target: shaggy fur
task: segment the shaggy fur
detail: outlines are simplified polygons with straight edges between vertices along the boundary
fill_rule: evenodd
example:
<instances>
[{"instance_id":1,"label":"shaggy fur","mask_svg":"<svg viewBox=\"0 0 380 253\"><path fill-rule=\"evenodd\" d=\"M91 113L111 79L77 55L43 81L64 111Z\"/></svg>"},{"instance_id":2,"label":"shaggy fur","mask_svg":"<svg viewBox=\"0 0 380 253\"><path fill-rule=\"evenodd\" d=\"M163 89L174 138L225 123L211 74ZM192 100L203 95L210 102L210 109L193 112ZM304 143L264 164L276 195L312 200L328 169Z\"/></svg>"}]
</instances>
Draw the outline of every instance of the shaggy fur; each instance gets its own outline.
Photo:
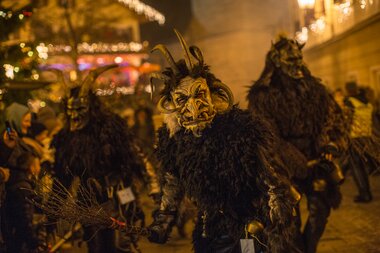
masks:
<instances>
[{"instance_id":1,"label":"shaggy fur","mask_svg":"<svg viewBox=\"0 0 380 253\"><path fill-rule=\"evenodd\" d=\"M210 245L211 241L223 235L229 235L239 248L239 239L244 237L244 226L249 221L255 219L263 223L265 227L263 241L269 246L264 252L293 252L291 244L289 245L291 233L289 224L292 216L292 206L289 194L289 182L277 172L282 165L278 161L273 149L274 137L268 125L257 117L253 117L248 113L236 108L234 108L224 114L217 114L211 126L204 130L201 137L196 137L182 129L170 137L166 125L159 130L159 143L157 153L158 157L162 164L163 175L171 175L178 179L179 185L186 195L195 202L200 213L207 212L206 231L208 239L201 238L202 219L199 219L193 236L195 252L210 252L205 245ZM168 186L163 179L164 184L163 190ZM271 188L271 195L267 192ZM273 222L269 220L271 214Z\"/></svg>"},{"instance_id":2,"label":"shaggy fur","mask_svg":"<svg viewBox=\"0 0 380 253\"><path fill-rule=\"evenodd\" d=\"M289 142L285 145L291 145L297 148L305 158L304 161L318 159L324 148L328 143L333 142L339 147L340 151L345 151L347 147L347 125L344 120L343 114L339 107L325 88L317 78L313 77L305 66L303 73L305 77L300 80L293 79L284 74L278 69L272 68L273 72L268 80L268 71L264 70L262 77L252 85L248 94L249 108L254 115L258 114L269 120L284 143ZM341 195L338 186L330 187L329 192L326 196L328 202L332 203L332 206L338 207L341 200ZM310 191L310 189L305 189L312 185L308 180L303 182L299 186L305 191ZM302 164L298 163L299 168L306 168L306 164ZM297 171L295 167L290 170ZM292 168L292 163L287 165ZM296 176L295 178L302 179Z\"/></svg>"},{"instance_id":3,"label":"shaggy fur","mask_svg":"<svg viewBox=\"0 0 380 253\"><path fill-rule=\"evenodd\" d=\"M318 158L324 146L330 142L338 142L343 150L345 146L344 135L345 128L343 116L338 106L326 89L320 82L320 80L310 75L309 71L304 70L305 78L300 81L287 76L277 69L275 69L268 83L260 79L251 86L248 96L249 108L252 112L263 115L266 119L270 120L279 135L285 140L289 142L300 150L309 160Z\"/></svg>"},{"instance_id":4,"label":"shaggy fur","mask_svg":"<svg viewBox=\"0 0 380 253\"><path fill-rule=\"evenodd\" d=\"M103 181L105 176L113 174L128 180L130 184L133 176L142 177L142 162L136 154L134 138L130 134L124 121L118 116L101 107L101 103L95 95L90 94L90 120L86 127L78 131L72 132L69 129L68 123L55 137L52 144L56 149L55 158L55 171L58 177L62 180L70 181L73 175L80 176L85 180L90 177Z\"/></svg>"}]
</instances>

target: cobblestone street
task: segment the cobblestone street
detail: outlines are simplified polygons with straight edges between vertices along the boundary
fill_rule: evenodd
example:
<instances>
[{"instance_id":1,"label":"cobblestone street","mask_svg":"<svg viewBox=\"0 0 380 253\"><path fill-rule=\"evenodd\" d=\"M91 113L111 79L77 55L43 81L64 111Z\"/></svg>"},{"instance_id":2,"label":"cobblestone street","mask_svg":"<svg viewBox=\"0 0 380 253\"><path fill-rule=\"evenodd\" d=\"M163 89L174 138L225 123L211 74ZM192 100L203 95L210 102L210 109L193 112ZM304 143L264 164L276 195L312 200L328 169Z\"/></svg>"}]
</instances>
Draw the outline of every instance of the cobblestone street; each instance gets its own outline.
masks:
<instances>
[{"instance_id":1,"label":"cobblestone street","mask_svg":"<svg viewBox=\"0 0 380 253\"><path fill-rule=\"evenodd\" d=\"M349 176L342 187L344 198L340 209L332 212L327 228L318 248L318 253L376 253L380 252L380 216L379 212L380 208L380 176L372 176L370 179L374 197L374 201L368 204L357 204L352 201L357 192L351 176ZM170 241L165 245L158 245L149 243L146 239L141 240L140 244L142 252L151 253L184 253L191 252L191 239L181 239L178 234L175 228L174 232ZM87 252L83 249L67 250L63 253L82 253ZM192 228L191 224L188 224L187 228L188 234L190 238ZM152 204L148 202L144 204L148 206ZM306 208L303 202L303 209Z\"/></svg>"},{"instance_id":2,"label":"cobblestone street","mask_svg":"<svg viewBox=\"0 0 380 253\"><path fill-rule=\"evenodd\" d=\"M328 225L319 247L318 253L353 253L376 253L380 252L380 216L379 212L380 208L380 176L372 176L370 179L374 197L374 201L368 204L357 204L352 201L357 192L352 177L348 177L342 188L344 198L340 209L332 212Z\"/></svg>"}]
</instances>

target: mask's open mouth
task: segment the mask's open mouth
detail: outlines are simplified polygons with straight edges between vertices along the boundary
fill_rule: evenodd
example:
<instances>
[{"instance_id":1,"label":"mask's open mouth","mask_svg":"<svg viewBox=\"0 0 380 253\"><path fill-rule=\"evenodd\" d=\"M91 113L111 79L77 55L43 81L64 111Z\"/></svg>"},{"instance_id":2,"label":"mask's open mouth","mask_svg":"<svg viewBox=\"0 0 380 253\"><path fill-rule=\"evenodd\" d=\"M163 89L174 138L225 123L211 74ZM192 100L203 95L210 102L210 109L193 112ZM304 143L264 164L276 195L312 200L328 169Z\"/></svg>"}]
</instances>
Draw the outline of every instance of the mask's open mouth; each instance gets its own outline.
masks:
<instances>
[{"instance_id":1,"label":"mask's open mouth","mask_svg":"<svg viewBox=\"0 0 380 253\"><path fill-rule=\"evenodd\" d=\"M206 112L202 112L204 113L199 114L197 119L193 120L184 120L182 121L182 125L185 127L193 127L202 124L202 125L207 124L211 122L215 115L215 112L214 112L210 115Z\"/></svg>"}]
</instances>

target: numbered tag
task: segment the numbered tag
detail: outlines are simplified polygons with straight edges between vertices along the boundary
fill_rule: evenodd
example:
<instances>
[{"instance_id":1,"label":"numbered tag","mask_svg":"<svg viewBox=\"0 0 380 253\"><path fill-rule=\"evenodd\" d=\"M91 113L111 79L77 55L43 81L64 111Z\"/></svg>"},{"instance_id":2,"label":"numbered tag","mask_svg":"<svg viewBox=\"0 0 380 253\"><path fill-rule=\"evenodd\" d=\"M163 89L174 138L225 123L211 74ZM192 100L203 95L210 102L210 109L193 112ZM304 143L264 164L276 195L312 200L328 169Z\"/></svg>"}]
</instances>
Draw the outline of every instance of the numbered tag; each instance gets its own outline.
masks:
<instances>
[{"instance_id":1,"label":"numbered tag","mask_svg":"<svg viewBox=\"0 0 380 253\"><path fill-rule=\"evenodd\" d=\"M240 239L241 253L255 253L254 244L254 243L253 239Z\"/></svg>"},{"instance_id":2,"label":"numbered tag","mask_svg":"<svg viewBox=\"0 0 380 253\"><path fill-rule=\"evenodd\" d=\"M117 191L117 195L121 204L126 204L135 200L135 197L132 191L131 187L129 187L121 190Z\"/></svg>"}]
</instances>

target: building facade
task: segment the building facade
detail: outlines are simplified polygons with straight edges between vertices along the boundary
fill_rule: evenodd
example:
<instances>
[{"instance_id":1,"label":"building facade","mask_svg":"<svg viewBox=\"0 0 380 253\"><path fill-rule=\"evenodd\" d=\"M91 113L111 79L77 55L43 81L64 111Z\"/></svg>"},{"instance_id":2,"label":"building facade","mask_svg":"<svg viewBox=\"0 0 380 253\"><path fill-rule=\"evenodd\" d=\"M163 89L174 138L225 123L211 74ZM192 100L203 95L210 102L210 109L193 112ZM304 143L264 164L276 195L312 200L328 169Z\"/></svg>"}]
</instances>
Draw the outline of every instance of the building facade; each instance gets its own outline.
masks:
<instances>
[{"instance_id":1,"label":"building facade","mask_svg":"<svg viewBox=\"0 0 380 253\"><path fill-rule=\"evenodd\" d=\"M345 83L349 81L355 81L360 85L367 86L373 89L376 94L380 95L380 0L343 1L321 0L323 8L319 11L315 11L315 19L308 27L308 39L304 53L306 62L314 75L320 77L331 90L338 88L344 88Z\"/></svg>"},{"instance_id":2,"label":"building facade","mask_svg":"<svg viewBox=\"0 0 380 253\"><path fill-rule=\"evenodd\" d=\"M191 14L187 23L186 27L177 27L180 21L176 19L169 24L173 27L179 29L184 36L189 45L194 44L200 47L204 55L206 63L211 66L212 72L232 89L236 100L243 109L247 105L246 98L249 85L258 78L264 66L266 52L270 49L271 43L279 33L286 33L293 36L295 29L295 20L299 19L294 10L298 9L295 0L269 0L265 1L253 0L191 0ZM167 38L160 38L157 42L166 44L176 60L184 56L177 39L171 30L172 37L169 42ZM159 63L165 65L165 61L157 54L153 54Z\"/></svg>"}]
</instances>

